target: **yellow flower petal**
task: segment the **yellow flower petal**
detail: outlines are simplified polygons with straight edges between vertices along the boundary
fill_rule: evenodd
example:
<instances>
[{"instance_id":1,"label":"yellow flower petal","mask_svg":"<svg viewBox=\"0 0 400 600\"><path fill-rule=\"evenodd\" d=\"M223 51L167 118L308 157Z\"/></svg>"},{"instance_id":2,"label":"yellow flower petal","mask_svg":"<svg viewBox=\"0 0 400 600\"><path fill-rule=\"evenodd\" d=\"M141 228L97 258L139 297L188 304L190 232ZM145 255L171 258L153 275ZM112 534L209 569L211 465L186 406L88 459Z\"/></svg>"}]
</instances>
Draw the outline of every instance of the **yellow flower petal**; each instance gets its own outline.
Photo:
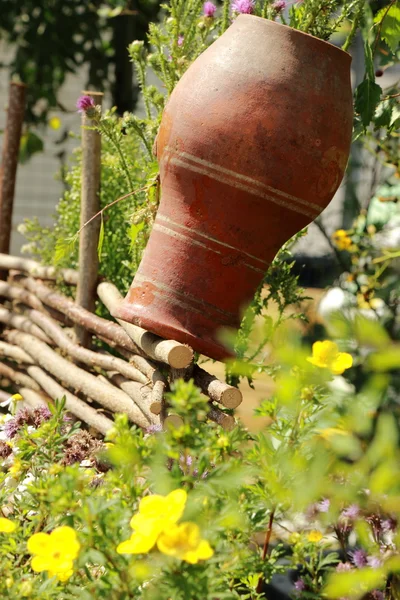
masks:
<instances>
[{"instance_id":1,"label":"yellow flower petal","mask_svg":"<svg viewBox=\"0 0 400 600\"><path fill-rule=\"evenodd\" d=\"M168 494L165 500L168 507L168 514L169 520L174 520L175 523L180 519L184 511L187 499L187 494L185 490L181 489L177 489Z\"/></svg>"},{"instance_id":2,"label":"yellow flower petal","mask_svg":"<svg viewBox=\"0 0 400 600\"><path fill-rule=\"evenodd\" d=\"M321 532L317 530L313 530L307 536L309 541L313 543L318 543L323 537L322 533Z\"/></svg>"},{"instance_id":3,"label":"yellow flower petal","mask_svg":"<svg viewBox=\"0 0 400 600\"><path fill-rule=\"evenodd\" d=\"M33 535L28 539L27 546L28 550L31 554L35 554L40 556L44 556L48 553L51 545L50 540L50 535L42 532L41 533L37 533Z\"/></svg>"},{"instance_id":4,"label":"yellow flower petal","mask_svg":"<svg viewBox=\"0 0 400 600\"><path fill-rule=\"evenodd\" d=\"M117 549L117 553L122 554L140 554L149 552L152 549L156 542L159 532L158 530L153 530L153 532L150 528L147 534L143 533L133 533L130 539L123 542L118 545Z\"/></svg>"},{"instance_id":5,"label":"yellow flower petal","mask_svg":"<svg viewBox=\"0 0 400 600\"><path fill-rule=\"evenodd\" d=\"M53 566L53 562L47 557L40 556L36 556L32 559L31 564L31 568L36 572L41 572L47 570L48 570Z\"/></svg>"},{"instance_id":6,"label":"yellow flower petal","mask_svg":"<svg viewBox=\"0 0 400 600\"><path fill-rule=\"evenodd\" d=\"M49 576L51 577L55 575L59 580L59 581L64 582L68 580L73 574L73 569L70 569L66 571L57 571L53 574L52 572L49 572Z\"/></svg>"},{"instance_id":7,"label":"yellow flower petal","mask_svg":"<svg viewBox=\"0 0 400 600\"><path fill-rule=\"evenodd\" d=\"M50 541L55 552L59 551L65 560L72 560L78 556L80 544L77 538L77 534L73 528L66 526L62 526L53 530L53 531L50 535Z\"/></svg>"},{"instance_id":8,"label":"yellow flower petal","mask_svg":"<svg viewBox=\"0 0 400 600\"><path fill-rule=\"evenodd\" d=\"M159 551L167 555L175 557L195 565L200 560L204 560L213 556L213 551L208 542L201 539L199 527L195 523L188 522L178 525L173 525L161 534L157 541L157 546Z\"/></svg>"},{"instance_id":9,"label":"yellow flower petal","mask_svg":"<svg viewBox=\"0 0 400 600\"><path fill-rule=\"evenodd\" d=\"M165 511L165 503L166 497L158 495L151 495L145 497L141 499L139 506L139 512L140 514L149 518L157 518L161 512Z\"/></svg>"},{"instance_id":10,"label":"yellow flower petal","mask_svg":"<svg viewBox=\"0 0 400 600\"><path fill-rule=\"evenodd\" d=\"M14 532L17 527L17 524L8 518L0 517L0 533L10 533Z\"/></svg>"},{"instance_id":11,"label":"yellow flower petal","mask_svg":"<svg viewBox=\"0 0 400 600\"><path fill-rule=\"evenodd\" d=\"M352 367L353 363L353 359L351 355L347 353L338 353L337 357L333 361L330 367L334 375L340 375L346 370Z\"/></svg>"},{"instance_id":12,"label":"yellow flower petal","mask_svg":"<svg viewBox=\"0 0 400 600\"><path fill-rule=\"evenodd\" d=\"M209 543L205 540L201 540L196 550L185 553L182 557L183 560L192 564L196 564L200 560L207 560L213 556L214 552Z\"/></svg>"}]
</instances>

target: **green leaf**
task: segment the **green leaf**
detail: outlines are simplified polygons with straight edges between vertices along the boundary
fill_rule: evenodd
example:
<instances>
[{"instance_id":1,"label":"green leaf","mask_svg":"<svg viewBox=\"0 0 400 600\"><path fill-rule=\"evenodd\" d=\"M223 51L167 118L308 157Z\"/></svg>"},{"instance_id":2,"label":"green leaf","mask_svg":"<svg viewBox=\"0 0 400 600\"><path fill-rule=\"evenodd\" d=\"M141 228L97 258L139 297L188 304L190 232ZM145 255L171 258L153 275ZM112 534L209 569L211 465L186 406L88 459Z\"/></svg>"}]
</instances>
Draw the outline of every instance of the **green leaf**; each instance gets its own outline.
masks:
<instances>
[{"instance_id":1,"label":"green leaf","mask_svg":"<svg viewBox=\"0 0 400 600\"><path fill-rule=\"evenodd\" d=\"M145 224L143 220L142 222L141 222L137 224L133 223L130 227L128 232L128 236L130 240L130 245L131 251L132 251L135 245L138 234L143 230Z\"/></svg>"},{"instance_id":2,"label":"green leaf","mask_svg":"<svg viewBox=\"0 0 400 600\"><path fill-rule=\"evenodd\" d=\"M101 212L101 223L100 227L98 243L97 250L99 262L101 261L101 257L104 240L104 236L105 232L104 229L104 225L103 212Z\"/></svg>"},{"instance_id":3,"label":"green leaf","mask_svg":"<svg viewBox=\"0 0 400 600\"><path fill-rule=\"evenodd\" d=\"M393 53L395 53L400 43L400 3L396 2L389 10L385 7L378 12L374 19L375 23L382 23L380 35L382 39L384 39Z\"/></svg>"},{"instance_id":4,"label":"green leaf","mask_svg":"<svg viewBox=\"0 0 400 600\"><path fill-rule=\"evenodd\" d=\"M357 87L355 97L355 110L360 116L364 127L368 126L374 117L375 111L380 99L382 91L381 87L369 79L364 79L364 81Z\"/></svg>"},{"instance_id":5,"label":"green leaf","mask_svg":"<svg viewBox=\"0 0 400 600\"><path fill-rule=\"evenodd\" d=\"M59 263L66 258L68 258L74 251L76 243L78 239L77 235L64 239L58 239L55 246L54 259L55 264Z\"/></svg>"},{"instance_id":6,"label":"green leaf","mask_svg":"<svg viewBox=\"0 0 400 600\"><path fill-rule=\"evenodd\" d=\"M375 81L375 71L374 60L371 46L367 40L365 40L364 45L365 72L365 77L371 81Z\"/></svg>"}]
</instances>

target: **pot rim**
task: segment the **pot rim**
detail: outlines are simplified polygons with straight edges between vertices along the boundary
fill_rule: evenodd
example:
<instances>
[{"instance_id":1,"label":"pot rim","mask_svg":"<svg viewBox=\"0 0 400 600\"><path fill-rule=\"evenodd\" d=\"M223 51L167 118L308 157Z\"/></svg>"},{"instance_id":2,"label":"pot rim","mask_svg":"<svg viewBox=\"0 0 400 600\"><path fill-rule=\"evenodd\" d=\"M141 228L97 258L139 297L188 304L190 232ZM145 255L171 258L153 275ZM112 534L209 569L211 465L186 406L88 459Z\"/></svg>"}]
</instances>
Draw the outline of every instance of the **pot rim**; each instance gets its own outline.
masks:
<instances>
[{"instance_id":1,"label":"pot rim","mask_svg":"<svg viewBox=\"0 0 400 600\"><path fill-rule=\"evenodd\" d=\"M332 49L342 56L348 58L351 63L352 57L350 53L341 49L332 43L321 39L308 33L302 31L266 18L260 17L256 15L246 14L241 14L235 19L235 23L239 19L243 20L246 19L256 19L263 22L264 24L276 26L293 32L301 35L311 39L321 44L326 48L328 47Z\"/></svg>"}]
</instances>

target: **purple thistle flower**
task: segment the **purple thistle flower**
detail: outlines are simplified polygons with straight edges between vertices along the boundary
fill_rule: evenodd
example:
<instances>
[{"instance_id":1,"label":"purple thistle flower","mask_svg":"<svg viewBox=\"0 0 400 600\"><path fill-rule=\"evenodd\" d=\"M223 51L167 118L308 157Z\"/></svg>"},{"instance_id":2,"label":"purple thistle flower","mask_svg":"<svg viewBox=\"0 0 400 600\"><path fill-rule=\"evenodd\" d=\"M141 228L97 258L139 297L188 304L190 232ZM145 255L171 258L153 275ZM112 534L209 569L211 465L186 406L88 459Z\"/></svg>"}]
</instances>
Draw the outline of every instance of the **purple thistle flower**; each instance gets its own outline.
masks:
<instances>
[{"instance_id":1,"label":"purple thistle flower","mask_svg":"<svg viewBox=\"0 0 400 600\"><path fill-rule=\"evenodd\" d=\"M39 427L43 422L47 421L52 418L52 414L48 407L44 405L38 407L33 410L33 418L34 426Z\"/></svg>"},{"instance_id":2,"label":"purple thistle flower","mask_svg":"<svg viewBox=\"0 0 400 600\"><path fill-rule=\"evenodd\" d=\"M352 552L350 552L349 555L353 563L357 568L361 568L367 565L367 555L365 551L361 549L359 549Z\"/></svg>"},{"instance_id":3,"label":"purple thistle flower","mask_svg":"<svg viewBox=\"0 0 400 600\"><path fill-rule=\"evenodd\" d=\"M375 600L384 600L385 598L385 596L383 592L379 590L373 590L371 593L371 597Z\"/></svg>"},{"instance_id":4,"label":"purple thistle flower","mask_svg":"<svg viewBox=\"0 0 400 600\"><path fill-rule=\"evenodd\" d=\"M252 14L254 9L255 4L255 0L234 0L232 3L231 7L233 12L241 14Z\"/></svg>"},{"instance_id":5,"label":"purple thistle flower","mask_svg":"<svg viewBox=\"0 0 400 600\"><path fill-rule=\"evenodd\" d=\"M83 95L78 98L76 105L78 112L82 113L86 113L89 117L94 116L95 112L95 104L93 98L87 95Z\"/></svg>"},{"instance_id":6,"label":"purple thistle flower","mask_svg":"<svg viewBox=\"0 0 400 600\"><path fill-rule=\"evenodd\" d=\"M7 437L7 438L12 439L17 433L20 427L20 425L17 420L18 419L14 418L9 420L4 424L4 432Z\"/></svg>"},{"instance_id":7,"label":"purple thistle flower","mask_svg":"<svg viewBox=\"0 0 400 600\"><path fill-rule=\"evenodd\" d=\"M294 584L294 586L297 591L304 591L306 587L306 585L303 579L299 578Z\"/></svg>"},{"instance_id":8,"label":"purple thistle flower","mask_svg":"<svg viewBox=\"0 0 400 600\"><path fill-rule=\"evenodd\" d=\"M337 572L344 572L352 570L353 567L352 566L350 562L344 562L346 563L341 562L337 564L336 569Z\"/></svg>"},{"instance_id":9,"label":"purple thistle flower","mask_svg":"<svg viewBox=\"0 0 400 600\"><path fill-rule=\"evenodd\" d=\"M277 0L272 4L272 8L277 12L280 12L286 8L286 1L284 0Z\"/></svg>"},{"instance_id":10,"label":"purple thistle flower","mask_svg":"<svg viewBox=\"0 0 400 600\"><path fill-rule=\"evenodd\" d=\"M360 510L359 506L357 504L353 504L343 510L341 516L344 518L351 519L355 519L359 516Z\"/></svg>"},{"instance_id":11,"label":"purple thistle flower","mask_svg":"<svg viewBox=\"0 0 400 600\"><path fill-rule=\"evenodd\" d=\"M209 1L208 1L204 3L203 8L203 12L204 16L209 18L213 18L217 9L216 5Z\"/></svg>"},{"instance_id":12,"label":"purple thistle flower","mask_svg":"<svg viewBox=\"0 0 400 600\"><path fill-rule=\"evenodd\" d=\"M184 36L181 35L178 37L177 44L180 48L183 45L184 41Z\"/></svg>"},{"instance_id":13,"label":"purple thistle flower","mask_svg":"<svg viewBox=\"0 0 400 600\"><path fill-rule=\"evenodd\" d=\"M330 505L330 501L327 497L326 499L324 499L318 503L317 502L317 507L318 511L322 513L326 513L329 511Z\"/></svg>"}]
</instances>

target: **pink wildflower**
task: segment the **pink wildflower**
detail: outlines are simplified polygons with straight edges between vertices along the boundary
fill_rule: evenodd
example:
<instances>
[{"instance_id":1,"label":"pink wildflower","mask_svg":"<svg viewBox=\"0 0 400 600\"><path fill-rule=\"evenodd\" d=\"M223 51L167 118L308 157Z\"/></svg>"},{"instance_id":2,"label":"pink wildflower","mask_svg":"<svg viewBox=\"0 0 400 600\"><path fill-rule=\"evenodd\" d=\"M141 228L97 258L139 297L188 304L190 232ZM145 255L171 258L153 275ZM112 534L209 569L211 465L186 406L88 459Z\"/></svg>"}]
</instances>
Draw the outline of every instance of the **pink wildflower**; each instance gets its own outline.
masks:
<instances>
[{"instance_id":1,"label":"pink wildflower","mask_svg":"<svg viewBox=\"0 0 400 600\"><path fill-rule=\"evenodd\" d=\"M349 555L353 563L357 568L361 568L367 565L367 555L365 551L361 549L359 549L352 552L350 552Z\"/></svg>"},{"instance_id":2,"label":"pink wildflower","mask_svg":"<svg viewBox=\"0 0 400 600\"><path fill-rule=\"evenodd\" d=\"M89 117L90 116L94 115L95 105L93 98L87 95L83 95L85 96L80 96L77 101L76 106L78 110L78 112L82 113L86 113Z\"/></svg>"},{"instance_id":3,"label":"pink wildflower","mask_svg":"<svg viewBox=\"0 0 400 600\"><path fill-rule=\"evenodd\" d=\"M209 18L213 18L217 9L216 5L211 2L212 1L208 1L204 3L203 8L203 12L204 16Z\"/></svg>"},{"instance_id":4,"label":"pink wildflower","mask_svg":"<svg viewBox=\"0 0 400 600\"><path fill-rule=\"evenodd\" d=\"M286 7L286 1L284 0L277 0L272 4L272 8L277 12L279 12L283 11Z\"/></svg>"},{"instance_id":5,"label":"pink wildflower","mask_svg":"<svg viewBox=\"0 0 400 600\"><path fill-rule=\"evenodd\" d=\"M184 37L181 35L178 37L177 44L180 48L183 45L184 41Z\"/></svg>"},{"instance_id":6,"label":"pink wildflower","mask_svg":"<svg viewBox=\"0 0 400 600\"><path fill-rule=\"evenodd\" d=\"M241 14L252 14L254 9L255 4L255 0L234 0L232 3L231 7L233 12Z\"/></svg>"},{"instance_id":7,"label":"pink wildflower","mask_svg":"<svg viewBox=\"0 0 400 600\"><path fill-rule=\"evenodd\" d=\"M294 586L297 591L304 591L306 587L306 585L303 579L299 578L295 583Z\"/></svg>"}]
</instances>

